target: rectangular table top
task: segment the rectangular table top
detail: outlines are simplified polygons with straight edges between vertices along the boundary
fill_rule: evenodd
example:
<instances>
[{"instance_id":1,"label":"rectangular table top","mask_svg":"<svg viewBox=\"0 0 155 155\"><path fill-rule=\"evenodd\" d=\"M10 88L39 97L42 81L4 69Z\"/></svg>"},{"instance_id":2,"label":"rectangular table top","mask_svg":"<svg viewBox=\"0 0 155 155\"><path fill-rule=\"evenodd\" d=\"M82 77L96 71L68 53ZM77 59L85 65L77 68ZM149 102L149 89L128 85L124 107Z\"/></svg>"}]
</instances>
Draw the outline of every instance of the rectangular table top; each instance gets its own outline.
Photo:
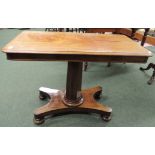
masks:
<instances>
[{"instance_id":1,"label":"rectangular table top","mask_svg":"<svg viewBox=\"0 0 155 155\"><path fill-rule=\"evenodd\" d=\"M142 47L127 37L123 35L107 34L93 34L79 33L57 32L49 32L29 31L24 31L20 34L1 50L7 53L24 53L57 54L74 54L95 55L125 55L144 56L150 56L150 52L146 49Z\"/></svg>"},{"instance_id":2,"label":"rectangular table top","mask_svg":"<svg viewBox=\"0 0 155 155\"><path fill-rule=\"evenodd\" d=\"M81 33L59 32L52 32L32 31L24 31L21 33L5 46L2 50L3 52L7 53L8 56L15 56L11 58L16 60L19 54L20 56L24 53L25 57L31 55L36 56L35 58L37 59L37 55L41 56L42 55L64 55L62 56L72 55L72 56L76 55L77 57L80 56L79 59L80 60L82 56L95 56L120 56L131 57L129 56L136 57L146 57L144 58L151 56L151 52L146 49L135 42L126 36L122 35L114 34L105 34L85 33ZM22 57L18 58L20 59L24 58Z\"/></svg>"}]
</instances>

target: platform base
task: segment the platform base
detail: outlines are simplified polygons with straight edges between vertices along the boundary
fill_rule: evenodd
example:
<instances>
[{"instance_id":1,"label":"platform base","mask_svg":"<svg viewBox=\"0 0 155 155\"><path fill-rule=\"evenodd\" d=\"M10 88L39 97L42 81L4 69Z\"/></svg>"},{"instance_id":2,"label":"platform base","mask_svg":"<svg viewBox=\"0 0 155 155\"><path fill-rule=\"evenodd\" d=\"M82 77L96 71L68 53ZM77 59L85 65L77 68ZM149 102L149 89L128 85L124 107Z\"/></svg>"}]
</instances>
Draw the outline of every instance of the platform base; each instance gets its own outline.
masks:
<instances>
[{"instance_id":1,"label":"platform base","mask_svg":"<svg viewBox=\"0 0 155 155\"><path fill-rule=\"evenodd\" d=\"M64 92L62 91L58 91L58 90L54 92L49 95L49 91L47 96L46 93L41 91L41 95L44 94L44 99L49 96L51 96L49 102L45 105L35 110L34 115L34 123L38 125L44 123L46 117L50 115L55 115L59 114L72 113L94 113L100 114L101 118L105 121L109 121L111 119L111 115L112 109L109 107L99 103L97 103L95 99L99 99L102 93L102 88L99 86L92 88L81 91L82 96L83 98L83 102L81 105L77 106L67 106L63 101L62 96L64 96ZM47 89L48 91L51 89ZM45 88L44 90L46 90Z\"/></svg>"}]
</instances>

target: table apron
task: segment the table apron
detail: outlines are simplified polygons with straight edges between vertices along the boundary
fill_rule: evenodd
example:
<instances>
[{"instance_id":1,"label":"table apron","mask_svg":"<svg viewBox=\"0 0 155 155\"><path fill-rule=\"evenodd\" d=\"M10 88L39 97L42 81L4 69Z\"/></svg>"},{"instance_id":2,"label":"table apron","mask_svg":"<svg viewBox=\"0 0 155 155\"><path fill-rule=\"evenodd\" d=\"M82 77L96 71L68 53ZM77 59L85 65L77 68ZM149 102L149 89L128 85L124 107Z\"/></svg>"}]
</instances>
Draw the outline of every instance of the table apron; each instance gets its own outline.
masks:
<instances>
[{"instance_id":1,"label":"table apron","mask_svg":"<svg viewBox=\"0 0 155 155\"><path fill-rule=\"evenodd\" d=\"M64 54L34 54L12 53L7 53L7 58L8 60L25 61L70 61L83 62L87 61L88 62L121 62L138 63L146 63L148 58L147 56L118 56L100 55L84 55Z\"/></svg>"}]
</instances>

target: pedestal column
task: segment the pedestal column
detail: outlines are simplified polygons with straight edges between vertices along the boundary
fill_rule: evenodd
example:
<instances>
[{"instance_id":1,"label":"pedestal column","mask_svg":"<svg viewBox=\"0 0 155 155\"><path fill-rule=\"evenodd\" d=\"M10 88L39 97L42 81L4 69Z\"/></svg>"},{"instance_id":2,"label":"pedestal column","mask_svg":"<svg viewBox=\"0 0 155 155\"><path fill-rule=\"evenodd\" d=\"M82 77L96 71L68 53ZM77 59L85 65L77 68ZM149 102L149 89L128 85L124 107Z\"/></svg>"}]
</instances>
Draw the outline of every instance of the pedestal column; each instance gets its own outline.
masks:
<instances>
[{"instance_id":1,"label":"pedestal column","mask_svg":"<svg viewBox=\"0 0 155 155\"><path fill-rule=\"evenodd\" d=\"M83 103L83 98L81 94L82 77L82 62L68 62L67 78L66 87L66 92L64 96L64 99L63 100L66 105L71 106L77 106Z\"/></svg>"}]
</instances>

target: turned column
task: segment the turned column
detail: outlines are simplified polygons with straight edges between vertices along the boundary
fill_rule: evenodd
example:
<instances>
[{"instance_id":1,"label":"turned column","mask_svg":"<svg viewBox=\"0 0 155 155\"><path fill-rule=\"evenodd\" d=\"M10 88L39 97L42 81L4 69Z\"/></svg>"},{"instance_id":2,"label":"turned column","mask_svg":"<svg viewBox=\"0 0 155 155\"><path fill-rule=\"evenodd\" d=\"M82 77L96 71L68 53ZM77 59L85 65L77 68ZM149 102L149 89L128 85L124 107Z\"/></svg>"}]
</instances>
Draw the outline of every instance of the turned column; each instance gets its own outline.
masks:
<instances>
[{"instance_id":1,"label":"turned column","mask_svg":"<svg viewBox=\"0 0 155 155\"><path fill-rule=\"evenodd\" d=\"M81 93L82 76L82 66L83 66L82 62L70 62L72 61L68 62L67 77L66 88L66 92L63 100L66 105L71 106L77 106L83 103L83 99Z\"/></svg>"}]
</instances>

